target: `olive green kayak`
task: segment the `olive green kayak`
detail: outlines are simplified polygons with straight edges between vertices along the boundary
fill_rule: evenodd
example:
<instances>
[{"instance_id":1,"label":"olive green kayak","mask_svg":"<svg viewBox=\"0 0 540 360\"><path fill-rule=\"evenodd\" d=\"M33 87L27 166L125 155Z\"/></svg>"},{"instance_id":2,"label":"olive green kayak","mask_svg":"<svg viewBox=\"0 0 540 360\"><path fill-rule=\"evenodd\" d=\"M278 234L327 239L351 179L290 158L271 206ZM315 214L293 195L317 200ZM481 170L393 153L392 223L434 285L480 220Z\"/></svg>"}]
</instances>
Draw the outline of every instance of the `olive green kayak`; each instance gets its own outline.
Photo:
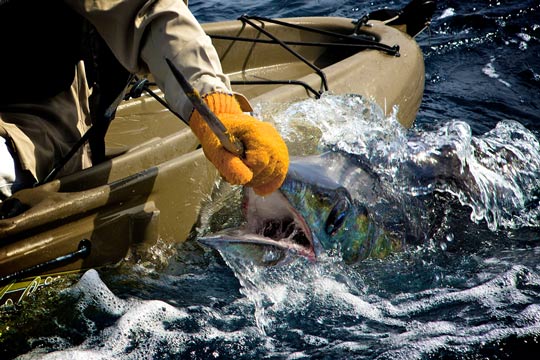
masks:
<instances>
[{"instance_id":1,"label":"olive green kayak","mask_svg":"<svg viewBox=\"0 0 540 360\"><path fill-rule=\"evenodd\" d=\"M38 187L22 190L3 203L0 213L0 304L9 298L17 301L28 292L29 286L38 286L57 274L117 264L136 249L149 248L159 241L173 244L185 241L196 224L201 204L210 197L218 177L215 169L205 158L196 138L185 125L153 97L144 94L121 104L106 136L108 160L88 169L47 183ZM388 113L397 105L399 121L406 127L412 126L422 98L424 87L424 65L422 53L415 40L406 33L378 21L359 23L347 18L320 17L283 19L290 27L276 21L254 17L245 17L240 20L204 24L205 31L211 36L220 56L224 70L231 78L234 90L245 95L252 104L288 102L317 97L327 91L337 94L359 94L374 100Z\"/></svg>"}]
</instances>

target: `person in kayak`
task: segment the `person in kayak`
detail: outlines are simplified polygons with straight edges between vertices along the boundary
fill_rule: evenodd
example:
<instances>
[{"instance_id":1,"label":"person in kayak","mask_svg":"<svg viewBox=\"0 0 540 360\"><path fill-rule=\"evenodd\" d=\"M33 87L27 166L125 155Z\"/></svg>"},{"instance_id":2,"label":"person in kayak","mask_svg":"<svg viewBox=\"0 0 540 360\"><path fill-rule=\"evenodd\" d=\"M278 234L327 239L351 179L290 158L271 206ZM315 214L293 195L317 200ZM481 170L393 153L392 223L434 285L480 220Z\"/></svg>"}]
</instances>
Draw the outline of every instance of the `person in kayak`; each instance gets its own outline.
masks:
<instances>
[{"instance_id":1,"label":"person in kayak","mask_svg":"<svg viewBox=\"0 0 540 360\"><path fill-rule=\"evenodd\" d=\"M8 0L0 2L0 43L3 51L0 60L3 84L0 88L0 201L19 189L31 186L45 178L58 161L70 151L92 124L103 128L74 154L63 166L59 175L66 175L91 166L104 159L104 135L108 124L100 124L100 118L111 110L130 77L117 74L150 74L164 93L168 105L184 119L189 119L189 126L201 142L204 153L228 183L250 186L259 194L270 194L282 184L288 168L288 152L285 143L273 126L258 120L243 112L241 105L248 102L240 95L232 92L229 80L223 72L217 53L210 40L182 0ZM232 135L242 141L246 152L242 158L226 151L187 98L166 63L169 58L199 93Z\"/></svg>"}]
</instances>

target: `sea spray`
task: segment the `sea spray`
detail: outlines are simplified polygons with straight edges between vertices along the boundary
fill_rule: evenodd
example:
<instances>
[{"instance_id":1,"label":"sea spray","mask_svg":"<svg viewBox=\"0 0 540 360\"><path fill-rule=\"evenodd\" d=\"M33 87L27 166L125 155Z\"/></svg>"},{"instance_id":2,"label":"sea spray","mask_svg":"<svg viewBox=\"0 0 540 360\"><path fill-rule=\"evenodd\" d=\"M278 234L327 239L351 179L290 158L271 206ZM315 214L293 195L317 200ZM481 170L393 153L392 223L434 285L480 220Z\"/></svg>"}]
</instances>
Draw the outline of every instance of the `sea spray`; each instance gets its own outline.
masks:
<instances>
[{"instance_id":1,"label":"sea spray","mask_svg":"<svg viewBox=\"0 0 540 360\"><path fill-rule=\"evenodd\" d=\"M450 120L430 130L404 129L398 122L398 108L389 117L374 103L356 95L336 95L326 94L319 100L307 100L292 104L284 110L277 112L270 111L269 119L274 122L289 142L293 153L333 151L342 151L360 158L382 179L388 192L397 197L420 196L435 192L446 192L452 194L463 205L471 208L471 221L484 221L493 232L500 227L511 228L540 225L540 208L538 194L540 187L540 146L536 136L518 122L511 120L501 120L495 128L479 136L474 136L468 123L457 120ZM309 146L299 138L307 130L308 145L316 141L316 146Z\"/></svg>"}]
</instances>

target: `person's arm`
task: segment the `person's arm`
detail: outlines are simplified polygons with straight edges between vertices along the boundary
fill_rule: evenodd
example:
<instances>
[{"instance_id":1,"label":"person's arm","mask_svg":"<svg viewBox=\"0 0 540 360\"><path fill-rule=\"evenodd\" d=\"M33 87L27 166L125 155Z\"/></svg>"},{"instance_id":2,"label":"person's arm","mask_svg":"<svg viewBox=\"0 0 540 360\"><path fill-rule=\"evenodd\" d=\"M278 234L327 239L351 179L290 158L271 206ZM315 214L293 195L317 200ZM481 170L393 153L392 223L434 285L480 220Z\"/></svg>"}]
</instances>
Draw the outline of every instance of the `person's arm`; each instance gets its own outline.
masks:
<instances>
[{"instance_id":1,"label":"person's arm","mask_svg":"<svg viewBox=\"0 0 540 360\"><path fill-rule=\"evenodd\" d=\"M287 147L277 132L271 125L263 123L243 113L232 95L229 80L223 73L218 55L209 38L183 2L179 0L64 0L93 24L117 58L130 72L137 73L150 71L158 85L163 91L168 104L185 119L189 120L190 126L201 142L205 154L229 183L252 186L260 194L267 194L278 188L284 180L288 166L288 156ZM229 153L223 148L192 106L166 63L165 58L170 59L189 82L202 94L210 107L225 124L230 132L245 144L245 156L241 159Z\"/></svg>"},{"instance_id":2,"label":"person's arm","mask_svg":"<svg viewBox=\"0 0 540 360\"><path fill-rule=\"evenodd\" d=\"M121 64L132 73L151 73L159 87L163 90L167 103L187 121L192 110L191 104L176 81L165 61L166 57L173 61L190 83L203 95L217 91L231 93L229 80L223 73L219 59L210 39L184 3L180 0L65 0L68 4L94 25Z\"/></svg>"}]
</instances>

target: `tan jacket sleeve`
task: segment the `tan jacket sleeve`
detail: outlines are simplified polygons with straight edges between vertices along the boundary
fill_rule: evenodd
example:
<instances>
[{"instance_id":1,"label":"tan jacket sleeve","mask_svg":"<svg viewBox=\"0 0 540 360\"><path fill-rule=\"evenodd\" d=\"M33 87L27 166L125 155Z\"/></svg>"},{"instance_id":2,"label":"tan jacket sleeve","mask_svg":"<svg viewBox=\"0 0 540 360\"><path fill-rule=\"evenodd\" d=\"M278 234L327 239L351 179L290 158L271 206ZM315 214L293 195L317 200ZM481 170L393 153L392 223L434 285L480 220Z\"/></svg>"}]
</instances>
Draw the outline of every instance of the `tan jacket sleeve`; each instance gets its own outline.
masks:
<instances>
[{"instance_id":1,"label":"tan jacket sleeve","mask_svg":"<svg viewBox=\"0 0 540 360\"><path fill-rule=\"evenodd\" d=\"M222 70L218 55L209 38L182 0L64 0L69 5L93 24L121 63L132 73L144 73L150 71L159 87L164 91L167 102L187 120L192 110L191 104L174 78L165 61L166 57L173 61L188 80L202 95L216 91L231 93L229 80Z\"/></svg>"}]
</instances>

